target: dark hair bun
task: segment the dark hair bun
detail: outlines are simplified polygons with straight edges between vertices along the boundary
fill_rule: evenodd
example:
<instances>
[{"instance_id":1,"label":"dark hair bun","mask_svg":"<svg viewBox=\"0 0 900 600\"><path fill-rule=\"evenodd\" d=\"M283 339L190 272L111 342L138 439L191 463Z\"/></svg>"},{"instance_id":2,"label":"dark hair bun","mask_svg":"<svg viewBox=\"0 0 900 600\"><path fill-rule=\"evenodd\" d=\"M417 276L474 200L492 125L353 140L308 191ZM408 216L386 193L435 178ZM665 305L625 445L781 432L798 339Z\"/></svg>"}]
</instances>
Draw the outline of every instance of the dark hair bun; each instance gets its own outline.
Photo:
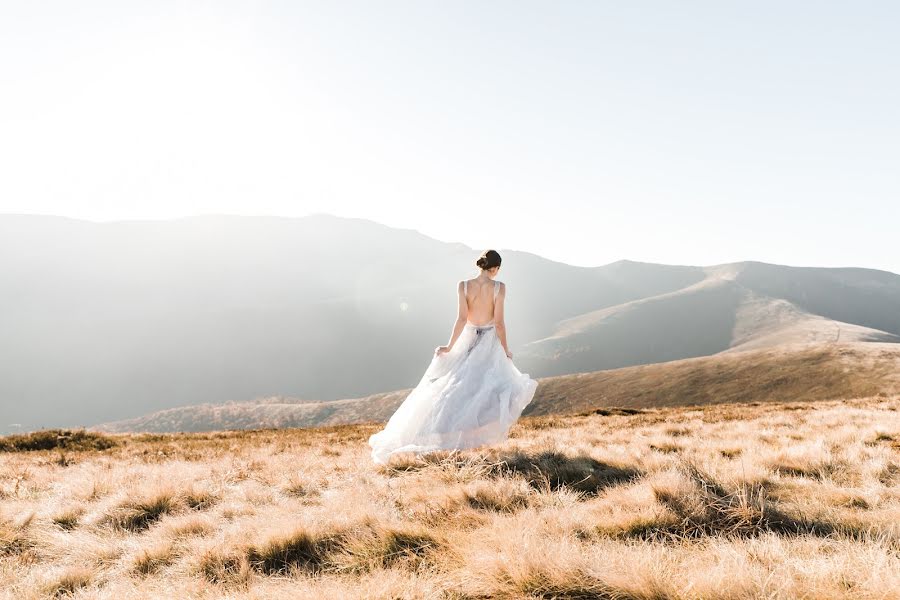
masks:
<instances>
[{"instance_id":1,"label":"dark hair bun","mask_svg":"<svg viewBox=\"0 0 900 600\"><path fill-rule=\"evenodd\" d=\"M476 260L476 265L482 269L489 269L495 267L499 267L501 264L501 258L498 252L494 250L487 250Z\"/></svg>"}]
</instances>

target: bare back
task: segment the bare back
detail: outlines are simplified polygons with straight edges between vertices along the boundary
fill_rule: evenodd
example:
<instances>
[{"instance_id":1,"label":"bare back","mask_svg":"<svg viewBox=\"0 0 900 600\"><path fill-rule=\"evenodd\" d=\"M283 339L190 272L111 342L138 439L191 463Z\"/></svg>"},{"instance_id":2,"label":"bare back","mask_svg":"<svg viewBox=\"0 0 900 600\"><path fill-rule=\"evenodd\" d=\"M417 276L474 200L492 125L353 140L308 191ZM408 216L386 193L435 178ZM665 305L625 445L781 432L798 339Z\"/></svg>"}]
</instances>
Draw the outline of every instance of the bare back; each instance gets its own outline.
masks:
<instances>
[{"instance_id":1,"label":"bare back","mask_svg":"<svg viewBox=\"0 0 900 600\"><path fill-rule=\"evenodd\" d=\"M484 282L475 279L463 281L463 292L465 296L467 307L467 321L475 326L492 324L495 316L495 308L497 296L502 283L495 280Z\"/></svg>"}]
</instances>

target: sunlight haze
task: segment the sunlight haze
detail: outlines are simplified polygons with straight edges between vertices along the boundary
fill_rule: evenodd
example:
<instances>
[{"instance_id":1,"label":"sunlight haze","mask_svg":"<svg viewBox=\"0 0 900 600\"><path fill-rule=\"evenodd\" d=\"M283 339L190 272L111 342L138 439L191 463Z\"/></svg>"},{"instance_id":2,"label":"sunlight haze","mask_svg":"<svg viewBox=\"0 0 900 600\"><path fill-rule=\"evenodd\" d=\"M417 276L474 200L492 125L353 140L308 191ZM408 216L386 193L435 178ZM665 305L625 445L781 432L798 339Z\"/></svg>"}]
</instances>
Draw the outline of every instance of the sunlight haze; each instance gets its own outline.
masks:
<instances>
[{"instance_id":1,"label":"sunlight haze","mask_svg":"<svg viewBox=\"0 0 900 600\"><path fill-rule=\"evenodd\" d=\"M897 5L890 2L816 3L410 2L193 3L188 2L3 3L0 23L0 212L60 215L96 221L173 218L198 214L301 216L320 212L368 219L476 248L517 249L579 266L600 265L623 259L673 264L705 265L744 260L807 266L858 266L900 272L897 246L900 148L900 38L896 37Z\"/></svg>"}]
</instances>

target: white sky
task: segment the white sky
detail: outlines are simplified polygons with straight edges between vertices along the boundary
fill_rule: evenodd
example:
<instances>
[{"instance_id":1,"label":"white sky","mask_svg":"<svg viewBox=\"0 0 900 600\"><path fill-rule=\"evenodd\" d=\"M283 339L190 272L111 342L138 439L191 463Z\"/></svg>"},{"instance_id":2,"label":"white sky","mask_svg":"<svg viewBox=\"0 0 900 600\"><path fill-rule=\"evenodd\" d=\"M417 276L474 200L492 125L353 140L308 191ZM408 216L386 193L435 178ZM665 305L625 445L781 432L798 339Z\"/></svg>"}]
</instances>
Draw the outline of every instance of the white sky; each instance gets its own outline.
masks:
<instances>
[{"instance_id":1,"label":"white sky","mask_svg":"<svg viewBox=\"0 0 900 600\"><path fill-rule=\"evenodd\" d=\"M622 259L702 265L748 259L811 266L864 266L900 272L900 35L900 4L893 2L718 2L510 1L136 2L0 2L0 213L56 214L101 221L217 213L298 216L316 212L362 217L480 248L521 249L573 264L598 265Z\"/></svg>"}]
</instances>

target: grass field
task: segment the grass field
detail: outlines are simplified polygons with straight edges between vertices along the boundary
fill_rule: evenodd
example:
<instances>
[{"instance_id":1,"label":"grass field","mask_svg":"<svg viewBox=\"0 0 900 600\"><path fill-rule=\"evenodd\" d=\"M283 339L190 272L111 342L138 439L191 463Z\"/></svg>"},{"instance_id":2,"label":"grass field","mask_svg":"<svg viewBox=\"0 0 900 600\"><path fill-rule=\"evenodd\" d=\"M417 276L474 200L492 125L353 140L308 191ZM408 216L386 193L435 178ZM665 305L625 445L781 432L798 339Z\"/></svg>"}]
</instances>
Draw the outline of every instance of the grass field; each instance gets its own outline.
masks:
<instances>
[{"instance_id":1,"label":"grass field","mask_svg":"<svg viewBox=\"0 0 900 600\"><path fill-rule=\"evenodd\" d=\"M396 459L381 468L371 463L365 441L380 425L349 425L310 430L267 430L202 434L123 435L47 432L27 438L3 438L0 453L0 591L3 598L338 598L900 598L900 396L808 403L750 403L652 409L602 409L590 415L523 417L501 446Z\"/></svg>"}]
</instances>

